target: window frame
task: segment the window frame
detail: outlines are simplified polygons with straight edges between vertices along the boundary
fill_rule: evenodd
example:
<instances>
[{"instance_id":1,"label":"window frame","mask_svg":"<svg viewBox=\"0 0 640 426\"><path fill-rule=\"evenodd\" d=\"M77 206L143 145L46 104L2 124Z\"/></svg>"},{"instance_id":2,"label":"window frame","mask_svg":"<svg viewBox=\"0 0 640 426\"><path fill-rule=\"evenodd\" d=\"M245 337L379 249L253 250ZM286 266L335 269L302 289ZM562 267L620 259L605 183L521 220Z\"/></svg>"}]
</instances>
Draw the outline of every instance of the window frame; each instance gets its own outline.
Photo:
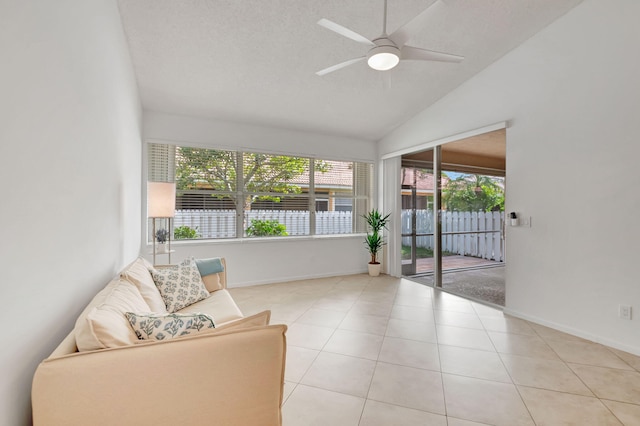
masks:
<instances>
[{"instance_id":1,"label":"window frame","mask_svg":"<svg viewBox=\"0 0 640 426\"><path fill-rule=\"evenodd\" d=\"M192 148L230 152L236 154L236 165L237 177L235 192L211 191L202 191L202 193L229 195L234 195L237 200L245 196L255 196L263 193L252 192L246 189L243 175L245 154L255 154L300 158L308 160L308 183L307 192L292 194L285 194L274 192L264 194L282 197L293 196L307 199L307 208L301 211L308 213L308 233L300 235L288 236L250 236L246 234L248 225L245 215L246 211L241 203L236 202L235 214L236 218L234 236L224 237L203 237L191 239L173 240L174 243L188 242L195 243L211 243L235 240L249 241L262 240L277 240L285 238L295 238L299 239L319 237L325 238L357 236L364 234L366 230L362 215L372 208L374 202L376 175L375 162L368 160L361 160L321 158L309 155L284 152L270 152L266 150L257 150L229 147L218 147L154 140L145 140L145 166L143 170L147 176L147 180L157 179L158 170L152 171L152 145L160 145L167 146L167 150L182 148ZM328 200L331 206L331 198L352 199L351 216L351 232L319 233L316 224L316 198L318 194L322 200ZM349 190L350 196L343 193L330 195L325 192L318 192L315 183L315 165L318 161L352 164L348 167L353 169L353 177ZM176 160L165 161L169 168L164 174L171 181L177 181ZM366 181L364 193L356 190L357 182ZM176 201L189 190L176 189ZM152 237L147 231L147 244L154 242ZM191 194L197 194L201 190L192 190ZM171 227L176 228L175 222ZM178 202L175 209L178 211Z\"/></svg>"}]
</instances>

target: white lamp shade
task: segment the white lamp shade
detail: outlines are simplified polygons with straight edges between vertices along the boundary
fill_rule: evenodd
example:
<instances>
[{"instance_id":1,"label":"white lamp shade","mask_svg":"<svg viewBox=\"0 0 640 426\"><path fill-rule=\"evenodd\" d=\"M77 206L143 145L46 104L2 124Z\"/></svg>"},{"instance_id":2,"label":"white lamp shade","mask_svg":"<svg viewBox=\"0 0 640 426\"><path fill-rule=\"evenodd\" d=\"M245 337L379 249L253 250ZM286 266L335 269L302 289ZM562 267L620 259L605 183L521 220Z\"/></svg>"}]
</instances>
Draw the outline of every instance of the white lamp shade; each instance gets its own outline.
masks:
<instances>
[{"instance_id":1,"label":"white lamp shade","mask_svg":"<svg viewBox=\"0 0 640 426\"><path fill-rule=\"evenodd\" d=\"M166 218L175 216L175 211L176 189L175 183L161 182L148 182L147 189L147 217L154 218Z\"/></svg>"}]
</instances>

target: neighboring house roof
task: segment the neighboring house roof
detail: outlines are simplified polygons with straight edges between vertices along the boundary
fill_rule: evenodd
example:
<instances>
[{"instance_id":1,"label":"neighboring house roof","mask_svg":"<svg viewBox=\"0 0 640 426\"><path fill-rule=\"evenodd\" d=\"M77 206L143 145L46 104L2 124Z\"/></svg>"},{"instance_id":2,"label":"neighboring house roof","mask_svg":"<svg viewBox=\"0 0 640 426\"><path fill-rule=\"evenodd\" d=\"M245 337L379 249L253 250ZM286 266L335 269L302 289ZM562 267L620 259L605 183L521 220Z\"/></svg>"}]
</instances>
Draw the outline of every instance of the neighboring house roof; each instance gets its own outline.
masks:
<instances>
[{"instance_id":1,"label":"neighboring house roof","mask_svg":"<svg viewBox=\"0 0 640 426\"><path fill-rule=\"evenodd\" d=\"M328 170L325 172L315 172L315 187L349 187L353 186L353 175L352 162L324 161L328 166ZM293 179L291 182L304 187L309 185L309 172L307 171L298 177Z\"/></svg>"},{"instance_id":2,"label":"neighboring house roof","mask_svg":"<svg viewBox=\"0 0 640 426\"><path fill-rule=\"evenodd\" d=\"M431 173L427 173L411 168L402 168L401 185L406 186L413 186L415 181L415 186L418 191L421 192L433 193L434 187L434 175ZM446 176L442 176L442 184L443 188L447 184L449 180Z\"/></svg>"}]
</instances>

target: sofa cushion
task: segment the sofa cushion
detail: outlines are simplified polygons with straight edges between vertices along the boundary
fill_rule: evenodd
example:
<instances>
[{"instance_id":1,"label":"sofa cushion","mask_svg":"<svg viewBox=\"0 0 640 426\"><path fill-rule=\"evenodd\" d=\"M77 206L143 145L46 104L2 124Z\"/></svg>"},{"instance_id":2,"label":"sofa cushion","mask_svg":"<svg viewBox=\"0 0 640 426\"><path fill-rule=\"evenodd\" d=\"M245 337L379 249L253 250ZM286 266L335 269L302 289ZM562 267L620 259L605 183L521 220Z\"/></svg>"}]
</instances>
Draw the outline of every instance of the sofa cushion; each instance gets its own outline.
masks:
<instances>
[{"instance_id":1,"label":"sofa cushion","mask_svg":"<svg viewBox=\"0 0 640 426\"><path fill-rule=\"evenodd\" d=\"M211 293L222 289L224 287L222 287L219 274L215 273L217 274L213 274L202 276L202 280L207 290Z\"/></svg>"},{"instance_id":2,"label":"sofa cushion","mask_svg":"<svg viewBox=\"0 0 640 426\"><path fill-rule=\"evenodd\" d=\"M140 294L136 286L129 282L121 279L115 279L99 292L85 309L76 321L75 330L76 345L79 351L87 351L136 344L139 340L125 317L125 312L150 312L149 307Z\"/></svg>"},{"instance_id":3,"label":"sofa cushion","mask_svg":"<svg viewBox=\"0 0 640 426\"><path fill-rule=\"evenodd\" d=\"M154 267L145 259L140 257L124 269L120 274L121 278L128 280L137 287L144 300L148 304L151 311L161 313L167 312L165 303L151 275L150 270Z\"/></svg>"},{"instance_id":4,"label":"sofa cushion","mask_svg":"<svg viewBox=\"0 0 640 426\"><path fill-rule=\"evenodd\" d=\"M167 311L172 313L209 297L209 293L203 283L198 269L193 258L188 258L177 265L151 270L151 275L164 301Z\"/></svg>"},{"instance_id":5,"label":"sofa cushion","mask_svg":"<svg viewBox=\"0 0 640 426\"><path fill-rule=\"evenodd\" d=\"M232 298L228 290L220 290L210 294L208 298L198 302L185 308L180 311L181 313L196 312L206 313L214 317L216 322L216 326L219 326L228 322L244 318L243 317L242 313Z\"/></svg>"},{"instance_id":6,"label":"sofa cushion","mask_svg":"<svg viewBox=\"0 0 640 426\"><path fill-rule=\"evenodd\" d=\"M215 328L214 319L207 314L197 313L138 313L127 312L125 315L134 331L140 340L167 340L182 336L193 334Z\"/></svg>"}]
</instances>

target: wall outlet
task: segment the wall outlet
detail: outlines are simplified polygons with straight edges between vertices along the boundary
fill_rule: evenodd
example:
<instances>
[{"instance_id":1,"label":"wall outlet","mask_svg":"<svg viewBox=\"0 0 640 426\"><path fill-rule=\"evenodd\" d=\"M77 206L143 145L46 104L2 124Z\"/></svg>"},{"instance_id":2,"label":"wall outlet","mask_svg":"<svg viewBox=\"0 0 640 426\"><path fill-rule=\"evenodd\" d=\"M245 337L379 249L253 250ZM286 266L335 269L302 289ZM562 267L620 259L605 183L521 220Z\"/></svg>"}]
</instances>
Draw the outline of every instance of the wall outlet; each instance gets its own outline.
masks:
<instances>
[{"instance_id":1,"label":"wall outlet","mask_svg":"<svg viewBox=\"0 0 640 426\"><path fill-rule=\"evenodd\" d=\"M531 217L529 216L521 216L520 219L520 226L527 227L531 227Z\"/></svg>"},{"instance_id":2,"label":"wall outlet","mask_svg":"<svg viewBox=\"0 0 640 426\"><path fill-rule=\"evenodd\" d=\"M619 305L619 317L622 319L631 320L632 318L632 307L627 305Z\"/></svg>"}]
</instances>

